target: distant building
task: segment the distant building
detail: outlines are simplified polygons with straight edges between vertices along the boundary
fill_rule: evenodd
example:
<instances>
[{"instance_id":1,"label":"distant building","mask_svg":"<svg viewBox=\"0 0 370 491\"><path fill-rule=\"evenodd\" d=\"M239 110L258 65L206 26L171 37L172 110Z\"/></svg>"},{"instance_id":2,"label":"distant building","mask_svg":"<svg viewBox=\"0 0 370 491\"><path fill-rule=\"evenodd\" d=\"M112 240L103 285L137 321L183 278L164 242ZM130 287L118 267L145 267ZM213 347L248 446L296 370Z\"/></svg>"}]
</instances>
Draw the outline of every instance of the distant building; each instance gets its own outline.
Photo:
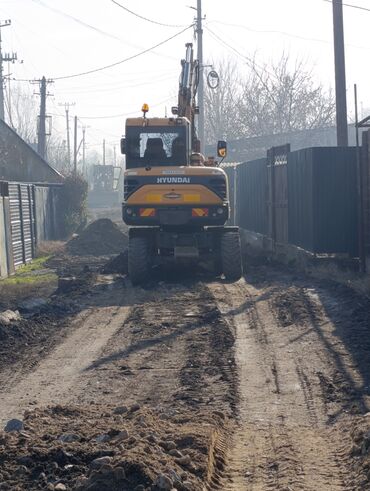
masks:
<instances>
[{"instance_id":1,"label":"distant building","mask_svg":"<svg viewBox=\"0 0 370 491\"><path fill-rule=\"evenodd\" d=\"M34 183L59 183L63 182L64 178L58 171L53 168L29 145L8 125L4 121L0 120L0 180L25 182Z\"/></svg>"},{"instance_id":2,"label":"distant building","mask_svg":"<svg viewBox=\"0 0 370 491\"><path fill-rule=\"evenodd\" d=\"M279 134L267 135L260 136L228 141L228 151L227 162L243 162L265 157L268 149L272 147L289 143L292 151L310 147L333 146L337 146L336 127L325 127ZM355 145L355 130L354 125L348 125L349 137L349 145ZM215 155L215 145L208 145L206 148L206 155Z\"/></svg>"}]
</instances>

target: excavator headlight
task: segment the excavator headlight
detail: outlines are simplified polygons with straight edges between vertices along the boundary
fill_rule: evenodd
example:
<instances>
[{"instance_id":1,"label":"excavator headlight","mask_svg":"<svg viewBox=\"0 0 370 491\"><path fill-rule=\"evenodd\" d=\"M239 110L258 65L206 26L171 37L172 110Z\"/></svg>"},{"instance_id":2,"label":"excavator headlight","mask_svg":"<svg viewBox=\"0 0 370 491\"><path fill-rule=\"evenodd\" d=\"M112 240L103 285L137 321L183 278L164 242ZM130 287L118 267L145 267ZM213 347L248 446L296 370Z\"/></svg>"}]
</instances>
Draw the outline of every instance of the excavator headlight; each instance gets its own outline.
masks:
<instances>
[{"instance_id":1,"label":"excavator headlight","mask_svg":"<svg viewBox=\"0 0 370 491\"><path fill-rule=\"evenodd\" d=\"M133 211L131 208L127 208L126 210L126 214L128 215L132 215Z\"/></svg>"},{"instance_id":2,"label":"excavator headlight","mask_svg":"<svg viewBox=\"0 0 370 491\"><path fill-rule=\"evenodd\" d=\"M178 108L177 106L173 106L171 109L171 111L173 115L177 115L178 113Z\"/></svg>"}]
</instances>

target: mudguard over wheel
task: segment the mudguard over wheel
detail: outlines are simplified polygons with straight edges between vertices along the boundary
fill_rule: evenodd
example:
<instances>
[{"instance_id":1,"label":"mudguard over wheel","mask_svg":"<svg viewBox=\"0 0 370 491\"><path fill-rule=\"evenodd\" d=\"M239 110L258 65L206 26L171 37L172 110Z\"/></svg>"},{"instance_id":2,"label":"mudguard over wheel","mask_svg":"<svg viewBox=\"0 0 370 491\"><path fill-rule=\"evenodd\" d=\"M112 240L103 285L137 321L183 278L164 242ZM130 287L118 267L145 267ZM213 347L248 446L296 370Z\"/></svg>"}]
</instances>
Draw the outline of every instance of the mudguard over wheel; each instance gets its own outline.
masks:
<instances>
[{"instance_id":1,"label":"mudguard over wheel","mask_svg":"<svg viewBox=\"0 0 370 491\"><path fill-rule=\"evenodd\" d=\"M241 278L243 272L242 268L242 264L241 245L239 233L235 231L228 232L224 232L221 237L220 247L221 257L222 271L224 275L227 280L235 281Z\"/></svg>"},{"instance_id":2,"label":"mudguard over wheel","mask_svg":"<svg viewBox=\"0 0 370 491\"><path fill-rule=\"evenodd\" d=\"M138 236L129 238L128 255L128 270L129 276L133 285L137 285L145 283L148 280L150 271L150 253L149 242L147 238Z\"/></svg>"}]
</instances>

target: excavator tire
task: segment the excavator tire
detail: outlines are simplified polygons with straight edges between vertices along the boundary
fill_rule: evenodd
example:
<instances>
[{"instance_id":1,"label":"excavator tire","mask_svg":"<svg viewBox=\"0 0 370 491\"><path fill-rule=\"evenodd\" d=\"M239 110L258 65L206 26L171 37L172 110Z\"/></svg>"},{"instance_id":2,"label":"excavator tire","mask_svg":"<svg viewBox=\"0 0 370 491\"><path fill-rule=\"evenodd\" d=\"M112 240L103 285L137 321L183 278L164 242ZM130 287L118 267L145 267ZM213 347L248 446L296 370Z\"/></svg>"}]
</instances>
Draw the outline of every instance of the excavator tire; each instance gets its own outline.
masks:
<instances>
[{"instance_id":1,"label":"excavator tire","mask_svg":"<svg viewBox=\"0 0 370 491\"><path fill-rule=\"evenodd\" d=\"M146 237L129 237L128 256L128 270L129 276L133 285L137 285L145 283L149 279L150 267L150 253L149 242Z\"/></svg>"},{"instance_id":2,"label":"excavator tire","mask_svg":"<svg viewBox=\"0 0 370 491\"><path fill-rule=\"evenodd\" d=\"M234 231L233 231L223 233L221 240L220 246L221 252L221 257L222 271L226 279L230 281L236 281L241 278L243 273L242 264L241 245L239 233Z\"/></svg>"}]
</instances>

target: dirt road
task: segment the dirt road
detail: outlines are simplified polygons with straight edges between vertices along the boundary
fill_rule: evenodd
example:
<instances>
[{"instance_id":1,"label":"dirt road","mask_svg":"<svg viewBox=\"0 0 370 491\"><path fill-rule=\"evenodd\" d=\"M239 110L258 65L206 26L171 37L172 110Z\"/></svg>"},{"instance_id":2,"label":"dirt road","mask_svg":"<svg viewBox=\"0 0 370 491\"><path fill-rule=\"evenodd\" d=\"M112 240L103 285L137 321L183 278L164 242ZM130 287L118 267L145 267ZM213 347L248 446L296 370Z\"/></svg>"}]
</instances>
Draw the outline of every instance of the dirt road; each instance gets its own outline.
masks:
<instances>
[{"instance_id":1,"label":"dirt road","mask_svg":"<svg viewBox=\"0 0 370 491\"><path fill-rule=\"evenodd\" d=\"M11 418L24 419L24 432L0 434L0 489L56 489L59 484L68 489L134 489L223 490L231 491L254 490L369 490L370 419L368 415L370 400L370 302L345 288L312 280L275 267L260 265L250 268L246 278L231 284L204 276L188 277L176 282L165 277L158 278L145 289L132 288L126 278L101 275L78 297L79 311L65 318L43 343L21 348L24 355L4 364L0 376L0 419L3 426ZM92 463L98 456L111 459L104 468L92 471ZM132 439L124 442L116 438L128 428Z\"/></svg>"}]
</instances>

